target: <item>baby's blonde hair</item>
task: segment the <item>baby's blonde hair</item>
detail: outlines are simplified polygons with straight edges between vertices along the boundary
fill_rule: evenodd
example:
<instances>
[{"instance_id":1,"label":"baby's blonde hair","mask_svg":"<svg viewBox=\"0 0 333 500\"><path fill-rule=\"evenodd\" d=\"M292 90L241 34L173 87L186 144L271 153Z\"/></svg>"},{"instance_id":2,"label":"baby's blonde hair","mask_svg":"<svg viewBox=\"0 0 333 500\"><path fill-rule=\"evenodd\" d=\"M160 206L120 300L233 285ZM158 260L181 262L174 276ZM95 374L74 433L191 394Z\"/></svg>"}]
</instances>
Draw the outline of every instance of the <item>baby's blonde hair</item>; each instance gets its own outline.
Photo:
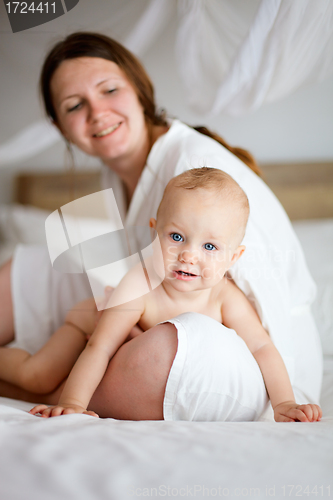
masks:
<instances>
[{"instance_id":1,"label":"baby's blonde hair","mask_svg":"<svg viewBox=\"0 0 333 500\"><path fill-rule=\"evenodd\" d=\"M228 204L233 205L238 209L242 217L241 226L241 239L243 238L245 231L249 215L249 204L248 199L244 191L234 179L224 171L211 167L202 167L188 170L170 180L166 187L160 204L157 213L157 217L167 193L174 188L179 188L189 190L203 189L212 191L224 199Z\"/></svg>"}]
</instances>

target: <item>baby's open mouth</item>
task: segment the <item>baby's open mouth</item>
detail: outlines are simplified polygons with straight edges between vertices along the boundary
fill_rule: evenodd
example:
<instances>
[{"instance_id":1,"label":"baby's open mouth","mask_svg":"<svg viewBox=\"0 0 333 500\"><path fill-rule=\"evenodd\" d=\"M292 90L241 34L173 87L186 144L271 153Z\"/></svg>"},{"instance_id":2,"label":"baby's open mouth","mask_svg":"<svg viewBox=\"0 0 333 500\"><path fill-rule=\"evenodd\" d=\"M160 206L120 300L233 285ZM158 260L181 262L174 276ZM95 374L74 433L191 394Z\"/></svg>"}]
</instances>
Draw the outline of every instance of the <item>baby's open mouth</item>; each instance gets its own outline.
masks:
<instances>
[{"instance_id":1,"label":"baby's open mouth","mask_svg":"<svg viewBox=\"0 0 333 500\"><path fill-rule=\"evenodd\" d=\"M187 273L183 271L175 271L177 274L185 276L193 276L193 277L197 276L197 275L189 273Z\"/></svg>"}]
</instances>

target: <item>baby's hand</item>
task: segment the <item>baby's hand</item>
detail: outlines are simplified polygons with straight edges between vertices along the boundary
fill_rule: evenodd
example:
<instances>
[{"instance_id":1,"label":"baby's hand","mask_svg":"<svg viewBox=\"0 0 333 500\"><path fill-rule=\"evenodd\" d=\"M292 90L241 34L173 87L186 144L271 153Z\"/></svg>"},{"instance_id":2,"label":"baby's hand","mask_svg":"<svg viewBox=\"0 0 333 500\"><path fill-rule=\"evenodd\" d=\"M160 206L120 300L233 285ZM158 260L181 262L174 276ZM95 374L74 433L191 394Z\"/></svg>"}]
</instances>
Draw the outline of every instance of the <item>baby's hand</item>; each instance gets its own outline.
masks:
<instances>
[{"instance_id":1,"label":"baby's hand","mask_svg":"<svg viewBox=\"0 0 333 500\"><path fill-rule=\"evenodd\" d=\"M281 403L274 408L274 417L275 421L280 422L296 422L294 421L307 422L320 421L322 414L322 410L318 405L314 404L309 404L299 405L292 401Z\"/></svg>"},{"instance_id":2,"label":"baby's hand","mask_svg":"<svg viewBox=\"0 0 333 500\"><path fill-rule=\"evenodd\" d=\"M41 404L37 405L29 411L30 414L35 415L39 413L41 417L46 418L69 414L78 413L90 415L99 418L99 415L92 411L88 411L82 407L76 405L72 405L52 406L48 407L47 405Z\"/></svg>"}]
</instances>

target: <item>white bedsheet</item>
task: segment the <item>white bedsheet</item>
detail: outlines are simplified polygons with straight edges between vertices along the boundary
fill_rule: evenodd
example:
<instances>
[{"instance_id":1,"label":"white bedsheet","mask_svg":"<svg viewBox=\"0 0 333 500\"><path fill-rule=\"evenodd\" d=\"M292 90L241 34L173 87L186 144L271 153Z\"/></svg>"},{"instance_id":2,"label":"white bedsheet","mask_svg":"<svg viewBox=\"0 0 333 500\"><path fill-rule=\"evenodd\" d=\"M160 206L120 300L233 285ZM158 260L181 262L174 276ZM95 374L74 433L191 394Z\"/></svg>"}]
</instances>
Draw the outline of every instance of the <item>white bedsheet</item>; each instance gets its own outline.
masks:
<instances>
[{"instance_id":1,"label":"white bedsheet","mask_svg":"<svg viewBox=\"0 0 333 500\"><path fill-rule=\"evenodd\" d=\"M315 305L315 313L322 321L321 337L325 348L325 370L321 401L324 416L321 422L308 424L263 422L240 423L166 422L134 422L98 419L84 415L70 415L45 420L26 413L34 404L0 398L0 500L75 500L147 498L212 498L244 497L281 499L286 497L327 498L333 495L333 358L331 350L333 344L332 305L319 297ZM332 291L333 220L317 223L296 223L295 227L303 245L310 268L320 288Z\"/></svg>"},{"instance_id":2,"label":"white bedsheet","mask_svg":"<svg viewBox=\"0 0 333 500\"><path fill-rule=\"evenodd\" d=\"M71 415L49 419L33 417L25 412L31 404L0 398L1 437L0 470L0 499L5 500L20 500L24 498L39 500L80 499L126 499L144 496L153 498L216 497L248 496L254 498L283 498L287 496L306 496L306 486L313 492L316 485L319 498L332 495L333 447L333 370L325 375L324 397L322 401L324 416L320 423L277 423L267 422L233 423L149 422L135 422L100 419L84 415Z\"/></svg>"}]
</instances>

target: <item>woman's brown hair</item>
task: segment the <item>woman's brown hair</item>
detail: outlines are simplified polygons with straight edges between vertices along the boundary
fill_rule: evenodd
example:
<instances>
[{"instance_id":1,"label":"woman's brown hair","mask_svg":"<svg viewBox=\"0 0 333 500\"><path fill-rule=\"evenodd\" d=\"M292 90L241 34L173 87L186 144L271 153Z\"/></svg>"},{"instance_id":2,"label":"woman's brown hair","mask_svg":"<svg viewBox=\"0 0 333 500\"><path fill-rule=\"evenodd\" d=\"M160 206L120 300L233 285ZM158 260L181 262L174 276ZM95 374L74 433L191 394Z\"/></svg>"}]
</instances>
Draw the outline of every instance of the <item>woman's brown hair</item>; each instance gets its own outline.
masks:
<instances>
[{"instance_id":1,"label":"woman's brown hair","mask_svg":"<svg viewBox=\"0 0 333 500\"><path fill-rule=\"evenodd\" d=\"M244 149L237 147L230 146L222 137L203 126L194 126L193 128L202 134L206 135L211 138L218 142L236 156L252 170L259 176L261 176L261 171L256 161L250 152Z\"/></svg>"},{"instance_id":2,"label":"woman's brown hair","mask_svg":"<svg viewBox=\"0 0 333 500\"><path fill-rule=\"evenodd\" d=\"M124 72L136 91L139 101L143 108L146 121L149 125L167 126L167 122L164 111L160 112L156 106L154 92L154 88L150 79L142 65L139 61L133 54L120 44L114 40L102 34L87 32L77 32L68 36L63 40L57 43L49 53L44 62L40 78L40 87L47 115L56 123L57 119L50 88L50 84L53 74L63 61L83 57L96 57L112 61L120 67ZM210 131L205 127L192 127L199 132L212 138L221 144L234 154L250 167L254 172L260 175L260 170L251 154L242 149L229 146L221 137Z\"/></svg>"}]
</instances>

